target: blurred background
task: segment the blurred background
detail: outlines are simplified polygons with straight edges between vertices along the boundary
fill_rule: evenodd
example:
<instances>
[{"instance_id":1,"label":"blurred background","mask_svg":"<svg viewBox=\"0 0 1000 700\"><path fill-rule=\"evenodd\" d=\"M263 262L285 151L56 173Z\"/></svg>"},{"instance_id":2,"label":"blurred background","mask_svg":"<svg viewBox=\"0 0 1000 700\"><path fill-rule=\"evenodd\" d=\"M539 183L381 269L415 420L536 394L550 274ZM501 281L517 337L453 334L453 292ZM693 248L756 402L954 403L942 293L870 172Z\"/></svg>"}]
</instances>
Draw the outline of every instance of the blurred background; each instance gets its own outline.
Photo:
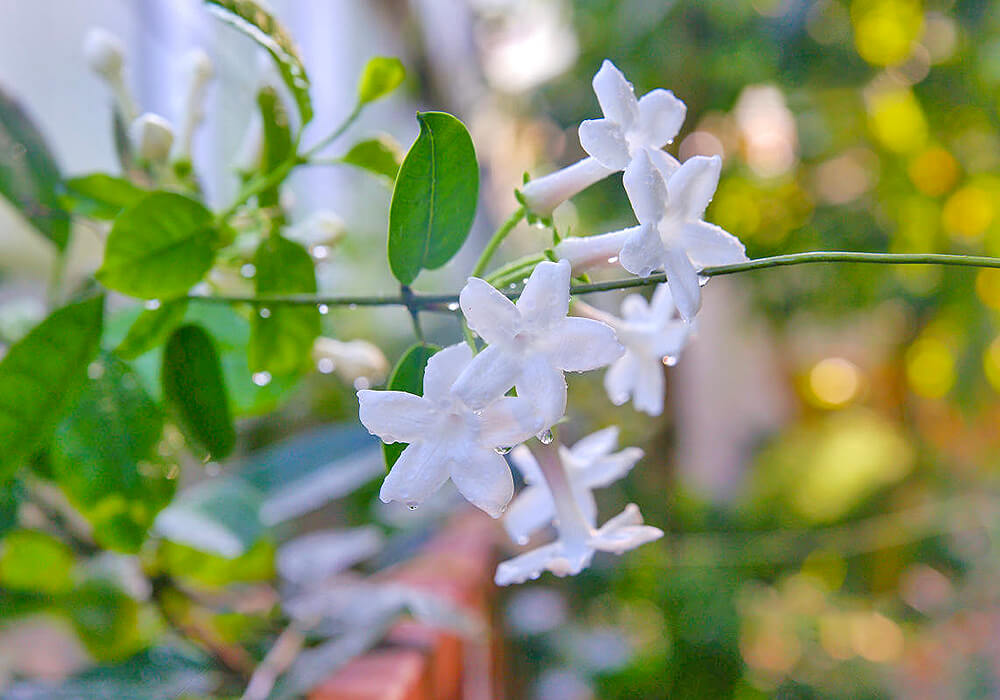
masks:
<instances>
[{"instance_id":1,"label":"blurred background","mask_svg":"<svg viewBox=\"0 0 1000 700\"><path fill-rule=\"evenodd\" d=\"M631 500L668 536L622 557L599 556L591 569L572 580L543 579L500 594L513 696L550 700L600 698L986 698L1000 695L1000 587L998 573L1000 430L1000 270L815 264L714 279L707 287L696 338L668 374L668 410L658 419L609 405L598 374L571 378L568 442L611 423L622 426L622 442L647 452L627 481L598 495L602 512L615 512ZM722 181L706 218L743 239L750 257L814 250L1000 254L1000 5L979 0L410 0L287 0L271 4L297 40L314 85L317 116L304 141L317 140L350 111L360 66L373 54L398 55L410 71L405 93L375 106L341 143L383 131L405 146L416 136L415 109L452 111L470 127L484 174L479 219L463 255L418 283L422 289L456 290L489 233L517 206L512 193L526 170L536 176L581 158L576 124L600 114L589 83L604 57L613 60L642 94L658 86L670 89L688 105L687 122L670 150L681 157L717 153L725 159ZM79 58L86 29L104 25L127 41L131 82L144 109L171 115L183 91L175 59L187 47L202 46L217 63L206 125L197 138L194 162L211 202L224 205L236 190L233 166L251 118L255 90L267 71L248 41L212 18L194 0L92 0L86 3L0 0L0 83L36 116L67 174L115 170L108 94ZM216 476L274 467L255 483L265 492L304 460L280 451L285 439L312 435L321 454L352 453L366 438L329 448L330 425L356 423L354 388L384 380L371 361L355 370L323 368L294 387L264 386L233 369L231 391L244 397L240 464L212 465ZM343 234L319 269L321 292L365 294L393 288L382 255L390 189L353 171L316 168L294 175L290 193L294 222L328 210ZM302 519L316 504L285 499L284 536L327 526L382 522L397 559L451 502L414 513L374 505L379 454L338 460L329 473L355 474L330 497L370 484ZM52 255L12 214L0 210L0 322L15 327L39 318ZM584 236L633 225L631 210L617 174L558 209L558 230ZM375 341L391 364L411 340L403 310L329 313L326 335ZM22 618L0 627L0 676L60 676L103 652L70 646L63 663L31 667L31 625ZM83 230L76 237L70 266L78 277L92 272L100 262L100 236ZM523 224L500 249L506 259L538 251L550 234ZM458 338L458 327L446 317L428 331L444 343ZM620 300L610 295L590 302L616 312ZM253 577L247 561L224 582Z\"/></svg>"}]
</instances>

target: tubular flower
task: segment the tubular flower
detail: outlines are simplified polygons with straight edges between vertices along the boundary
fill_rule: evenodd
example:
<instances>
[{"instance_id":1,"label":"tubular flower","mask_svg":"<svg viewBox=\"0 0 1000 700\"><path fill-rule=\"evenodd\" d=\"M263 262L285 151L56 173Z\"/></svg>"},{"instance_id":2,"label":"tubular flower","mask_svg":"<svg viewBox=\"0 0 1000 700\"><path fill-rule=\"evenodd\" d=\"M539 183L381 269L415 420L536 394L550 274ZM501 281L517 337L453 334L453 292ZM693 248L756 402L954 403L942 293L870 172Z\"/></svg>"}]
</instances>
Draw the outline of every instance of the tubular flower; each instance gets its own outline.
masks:
<instances>
[{"instance_id":1,"label":"tubular flower","mask_svg":"<svg viewBox=\"0 0 1000 700\"><path fill-rule=\"evenodd\" d=\"M597 509L592 490L607 486L625 476L644 453L641 449L632 446L615 453L619 431L617 426L610 426L581 439L573 447L559 446L559 455L565 470L571 493L581 514L591 528L596 526ZM526 446L520 445L511 452L510 459L524 478L527 485L512 502L504 519L504 525L512 539L519 544L526 544L530 535L556 518L556 508L550 491L535 457Z\"/></svg>"},{"instance_id":2,"label":"tubular flower","mask_svg":"<svg viewBox=\"0 0 1000 700\"><path fill-rule=\"evenodd\" d=\"M89 66L111 89L117 104L116 105L124 121L130 122L139 115L134 99L125 82L124 70L126 59L125 47L120 38L102 28L94 27L89 30L84 40L83 53Z\"/></svg>"},{"instance_id":3,"label":"tubular flower","mask_svg":"<svg viewBox=\"0 0 1000 700\"><path fill-rule=\"evenodd\" d=\"M539 421L536 431L544 431L564 416L566 402L566 385L563 371L586 371L608 365L625 352L610 326L594 320L567 316L569 300L570 264L542 262L534 269L516 305L484 280L471 277L460 294L460 305L469 326L489 344L458 376L453 388L454 393L473 409L482 409L513 387L537 409Z\"/></svg>"},{"instance_id":4,"label":"tubular flower","mask_svg":"<svg viewBox=\"0 0 1000 700\"><path fill-rule=\"evenodd\" d=\"M130 125L129 136L136 153L141 160L159 164L167 161L174 139L173 128L169 122L161 116L154 113L145 113L138 118Z\"/></svg>"},{"instance_id":5,"label":"tubular flower","mask_svg":"<svg viewBox=\"0 0 1000 700\"><path fill-rule=\"evenodd\" d=\"M656 89L637 99L633 87L610 61L605 60L593 80L593 87L605 118L583 121L579 128L580 143L589 156L577 163L526 184L521 192L525 205L534 213L546 216L559 204L589 186L615 172L629 169L638 153L647 153L668 176L679 165L675 159L661 149L676 136L686 116L686 106L668 90Z\"/></svg>"},{"instance_id":6,"label":"tubular flower","mask_svg":"<svg viewBox=\"0 0 1000 700\"><path fill-rule=\"evenodd\" d=\"M537 431L537 417L530 402L522 398L501 397L475 413L450 389L458 374L468 367L472 358L471 348L464 344L456 344L436 353L428 362L424 377L424 396L396 391L359 390L360 419L367 429L387 443L409 442L383 483L379 496L383 502L400 501L415 507L438 489L450 477L465 498L495 518L503 513L513 494L513 481L509 466L496 449L518 444Z\"/></svg>"},{"instance_id":7,"label":"tubular flower","mask_svg":"<svg viewBox=\"0 0 1000 700\"><path fill-rule=\"evenodd\" d=\"M194 49L184 57L184 61L188 84L183 106L180 135L177 141L175 160L191 159L192 145L194 133L204 118L204 106L206 87L213 77L214 71L213 64L207 53L200 49Z\"/></svg>"}]
</instances>

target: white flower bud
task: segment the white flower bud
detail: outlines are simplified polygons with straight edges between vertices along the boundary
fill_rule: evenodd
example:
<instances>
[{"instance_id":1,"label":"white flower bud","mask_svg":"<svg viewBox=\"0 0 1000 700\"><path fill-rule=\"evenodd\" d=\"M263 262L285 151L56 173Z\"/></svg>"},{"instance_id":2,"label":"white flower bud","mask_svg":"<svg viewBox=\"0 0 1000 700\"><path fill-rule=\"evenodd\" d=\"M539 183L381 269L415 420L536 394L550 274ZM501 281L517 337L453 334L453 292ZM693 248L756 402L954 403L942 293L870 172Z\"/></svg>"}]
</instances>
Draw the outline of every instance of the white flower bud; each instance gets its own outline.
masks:
<instances>
[{"instance_id":1,"label":"white flower bud","mask_svg":"<svg viewBox=\"0 0 1000 700\"><path fill-rule=\"evenodd\" d=\"M120 78L125 60L125 50L123 42L116 36L102 28L96 27L89 30L85 38L83 48L86 59L91 69L100 76L109 81L114 81Z\"/></svg>"},{"instance_id":2,"label":"white flower bud","mask_svg":"<svg viewBox=\"0 0 1000 700\"><path fill-rule=\"evenodd\" d=\"M129 136L136 153L140 160L156 163L162 163L166 161L169 155L174 136L172 127L169 122L159 115L152 113L145 113L132 122L129 129Z\"/></svg>"},{"instance_id":3,"label":"white flower bud","mask_svg":"<svg viewBox=\"0 0 1000 700\"><path fill-rule=\"evenodd\" d=\"M204 118L205 89L208 82L212 79L214 72L212 61L206 52L201 49L193 49L184 56L184 65L188 86L181 109L181 117L179 137L176 144L177 148L174 159L179 161L191 158L193 137L195 131Z\"/></svg>"}]
</instances>

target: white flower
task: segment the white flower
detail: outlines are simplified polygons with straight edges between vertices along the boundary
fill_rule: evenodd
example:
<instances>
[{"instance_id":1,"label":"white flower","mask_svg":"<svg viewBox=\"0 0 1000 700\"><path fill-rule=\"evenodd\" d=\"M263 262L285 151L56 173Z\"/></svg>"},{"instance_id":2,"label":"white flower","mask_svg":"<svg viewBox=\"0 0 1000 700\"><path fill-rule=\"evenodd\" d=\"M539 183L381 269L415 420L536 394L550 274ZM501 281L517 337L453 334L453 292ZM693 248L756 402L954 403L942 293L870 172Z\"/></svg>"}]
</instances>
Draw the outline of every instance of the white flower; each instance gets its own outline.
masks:
<instances>
[{"instance_id":1,"label":"white flower","mask_svg":"<svg viewBox=\"0 0 1000 700\"><path fill-rule=\"evenodd\" d=\"M607 365L625 352L610 326L590 319L568 317L570 266L567 262L542 262L535 268L516 304L480 278L470 278L460 294L460 305L470 328L480 335L489 345L471 361L455 382L454 392L474 409L480 409L515 386L519 397L529 399L538 412L540 422L537 431L545 430L561 418L565 411L566 387L563 371L587 371Z\"/></svg>"},{"instance_id":2,"label":"white flower","mask_svg":"<svg viewBox=\"0 0 1000 700\"><path fill-rule=\"evenodd\" d=\"M177 141L175 160L184 160L191 158L193 136L195 131L204 118L205 89L214 72L212 61L205 51L198 49L193 49L183 58L188 86L181 112L182 117L180 135Z\"/></svg>"},{"instance_id":3,"label":"white flower","mask_svg":"<svg viewBox=\"0 0 1000 700\"><path fill-rule=\"evenodd\" d=\"M584 121L579 126L580 143L590 157L547 176L528 182L520 191L525 203L532 212L547 216L558 204L614 172L630 169L638 153L647 153L667 175L678 167L677 161L661 149L676 136L685 118L686 107L672 92L657 88L637 100L632 86L610 61L605 60L593 80L593 87L604 115L602 119Z\"/></svg>"},{"instance_id":4,"label":"white flower","mask_svg":"<svg viewBox=\"0 0 1000 700\"><path fill-rule=\"evenodd\" d=\"M145 113L130 124L129 132L130 140L138 158L143 161L154 163L162 163L167 161L174 138L172 126L165 118L153 113Z\"/></svg>"},{"instance_id":5,"label":"white flower","mask_svg":"<svg viewBox=\"0 0 1000 700\"><path fill-rule=\"evenodd\" d=\"M495 518L500 516L513 495L512 475L506 461L496 450L518 444L537 431L537 417L530 403L522 398L501 397L477 412L470 409L451 389L456 377L471 363L472 351L466 344L456 344L436 353L429 361L425 371L423 397L399 391L359 391L360 419L367 429L387 443L409 442L383 483L379 496L384 502L401 501L411 506L417 505L440 487L450 477L465 498Z\"/></svg>"},{"instance_id":6,"label":"white flower","mask_svg":"<svg viewBox=\"0 0 1000 700\"><path fill-rule=\"evenodd\" d=\"M591 527L596 527L597 509L592 490L607 486L623 477L643 455L642 449L632 447L613 453L617 443L619 430L615 425L596 432L576 442L572 448L560 445L559 453L572 494L583 517ZM535 457L526 446L520 445L510 453L511 460L523 476L527 485L512 502L504 518L504 525L512 539L519 544L526 544L530 535L556 518L556 511L551 492Z\"/></svg>"},{"instance_id":7,"label":"white flower","mask_svg":"<svg viewBox=\"0 0 1000 700\"><path fill-rule=\"evenodd\" d=\"M125 82L124 69L126 56L124 43L120 39L103 28L96 27L89 30L84 40L83 53L90 68L109 85L117 102L117 108L126 123L131 122L139 114L134 99Z\"/></svg>"}]
</instances>

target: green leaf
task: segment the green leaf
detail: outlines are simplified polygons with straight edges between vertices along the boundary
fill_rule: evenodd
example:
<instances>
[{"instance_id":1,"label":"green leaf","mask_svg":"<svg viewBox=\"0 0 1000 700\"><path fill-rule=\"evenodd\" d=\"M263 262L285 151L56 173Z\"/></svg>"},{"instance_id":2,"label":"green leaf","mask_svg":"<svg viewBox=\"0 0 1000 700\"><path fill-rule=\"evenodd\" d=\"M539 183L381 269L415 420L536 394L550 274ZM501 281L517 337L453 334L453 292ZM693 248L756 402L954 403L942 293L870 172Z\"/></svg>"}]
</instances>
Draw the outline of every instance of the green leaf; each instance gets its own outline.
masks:
<instances>
[{"instance_id":1,"label":"green leaf","mask_svg":"<svg viewBox=\"0 0 1000 700\"><path fill-rule=\"evenodd\" d=\"M157 519L155 527L158 534L170 541L227 559L234 559L244 554L268 532L260 519L262 499L259 490L240 478L227 477L199 483L181 492Z\"/></svg>"},{"instance_id":2,"label":"green leaf","mask_svg":"<svg viewBox=\"0 0 1000 700\"><path fill-rule=\"evenodd\" d=\"M417 114L421 132L401 165L395 184L389 216L388 257L393 275L403 284L411 284L422 269L440 268L455 255L467 238L476 210L479 173L472 141L464 125L453 116L438 111Z\"/></svg>"},{"instance_id":3,"label":"green leaf","mask_svg":"<svg viewBox=\"0 0 1000 700\"><path fill-rule=\"evenodd\" d=\"M214 219L211 212L198 202L182 195L168 192L152 192L117 216L108 238L103 265L95 275L105 286L131 296L149 299L178 297L201 280L212 265L219 236L214 228Z\"/></svg>"},{"instance_id":4,"label":"green leaf","mask_svg":"<svg viewBox=\"0 0 1000 700\"><path fill-rule=\"evenodd\" d=\"M67 546L47 533L30 530L18 530L8 534L0 543L0 586L14 590L37 591L52 594L66 592L72 587L73 554Z\"/></svg>"},{"instance_id":5,"label":"green leaf","mask_svg":"<svg viewBox=\"0 0 1000 700\"><path fill-rule=\"evenodd\" d=\"M359 104L364 105L377 100L395 90L405 79L406 72L404 66L398 58L377 56L369 60L363 70L358 88L358 94Z\"/></svg>"},{"instance_id":6,"label":"green leaf","mask_svg":"<svg viewBox=\"0 0 1000 700\"><path fill-rule=\"evenodd\" d=\"M0 484L7 480L49 435L59 419L63 410L86 379L88 366L98 352L103 320L103 295L92 299L67 306L53 313L10 349L0 362Z\"/></svg>"},{"instance_id":7,"label":"green leaf","mask_svg":"<svg viewBox=\"0 0 1000 700\"><path fill-rule=\"evenodd\" d=\"M235 433L219 359L212 341L203 329L194 325L185 325L175 330L169 338L164 352L161 379L164 398L176 412L180 424L194 441L206 449L212 459L222 459L231 452L235 444Z\"/></svg>"},{"instance_id":8,"label":"green leaf","mask_svg":"<svg viewBox=\"0 0 1000 700\"><path fill-rule=\"evenodd\" d=\"M279 305L258 308L252 320L249 353L249 365L253 372L265 371L275 376L296 374L310 363L313 343L321 331L321 317L317 307L310 305ZM302 245L279 236L270 236L259 245L254 259L256 290L259 296L275 294L314 294L317 288L312 258Z\"/></svg>"},{"instance_id":9,"label":"green leaf","mask_svg":"<svg viewBox=\"0 0 1000 700\"><path fill-rule=\"evenodd\" d=\"M125 179L101 173L95 173L65 180L66 194L63 198L69 208L77 213L93 218L112 220L124 209L133 205L149 193Z\"/></svg>"},{"instance_id":10,"label":"green leaf","mask_svg":"<svg viewBox=\"0 0 1000 700\"><path fill-rule=\"evenodd\" d=\"M387 390L408 392L417 395L423 395L423 378L428 360L441 348L433 345L415 344L406 351L395 366L386 387ZM383 452L385 461L386 471L390 470L408 444L404 443L383 444Z\"/></svg>"},{"instance_id":11,"label":"green leaf","mask_svg":"<svg viewBox=\"0 0 1000 700\"><path fill-rule=\"evenodd\" d=\"M18 513L20 505L24 498L25 494L25 490L23 484L17 480L0 487L0 538L9 531L16 527L18 523Z\"/></svg>"},{"instance_id":12,"label":"green leaf","mask_svg":"<svg viewBox=\"0 0 1000 700\"><path fill-rule=\"evenodd\" d=\"M165 342L169 334L183 321L188 305L188 298L182 298L165 302L155 309L145 309L131 325L126 336L116 348L115 353L124 360L133 360Z\"/></svg>"},{"instance_id":13,"label":"green leaf","mask_svg":"<svg viewBox=\"0 0 1000 700\"><path fill-rule=\"evenodd\" d=\"M255 0L204 0L210 5L209 9L221 19L250 37L269 52L275 62L283 80L296 102L303 127L314 117L309 91L310 83L298 51L289 33L268 10Z\"/></svg>"},{"instance_id":14,"label":"green leaf","mask_svg":"<svg viewBox=\"0 0 1000 700\"><path fill-rule=\"evenodd\" d=\"M102 547L132 553L138 551L155 516L172 498L176 482L168 477L169 466L160 462L154 452L163 430L163 416L126 363L111 356L91 365L93 378L87 384L73 407L57 428L50 456L55 479L72 503L79 508L93 527L94 538Z\"/></svg>"},{"instance_id":15,"label":"green leaf","mask_svg":"<svg viewBox=\"0 0 1000 700\"><path fill-rule=\"evenodd\" d=\"M277 92L271 87L264 87L258 92L257 101L263 124L263 150L260 170L262 174L269 174L294 154L294 147L288 115ZM276 186L257 194L258 203L261 208L280 207L280 188Z\"/></svg>"},{"instance_id":16,"label":"green leaf","mask_svg":"<svg viewBox=\"0 0 1000 700\"><path fill-rule=\"evenodd\" d=\"M70 230L70 217L60 203L61 176L59 169L40 132L20 105L4 91L0 90L0 177L0 194L11 202L39 232L55 244L60 251L65 249L68 243Z\"/></svg>"},{"instance_id":17,"label":"green leaf","mask_svg":"<svg viewBox=\"0 0 1000 700\"><path fill-rule=\"evenodd\" d=\"M119 588L104 580L95 579L85 582L68 594L61 603L78 636L92 655L100 661L116 661L129 657L140 649L143 643L139 618L139 604Z\"/></svg>"},{"instance_id":18,"label":"green leaf","mask_svg":"<svg viewBox=\"0 0 1000 700\"><path fill-rule=\"evenodd\" d=\"M388 136L364 140L354 145L340 160L347 164L364 169L374 174L395 180L399 169L402 156L399 146Z\"/></svg>"}]
</instances>

